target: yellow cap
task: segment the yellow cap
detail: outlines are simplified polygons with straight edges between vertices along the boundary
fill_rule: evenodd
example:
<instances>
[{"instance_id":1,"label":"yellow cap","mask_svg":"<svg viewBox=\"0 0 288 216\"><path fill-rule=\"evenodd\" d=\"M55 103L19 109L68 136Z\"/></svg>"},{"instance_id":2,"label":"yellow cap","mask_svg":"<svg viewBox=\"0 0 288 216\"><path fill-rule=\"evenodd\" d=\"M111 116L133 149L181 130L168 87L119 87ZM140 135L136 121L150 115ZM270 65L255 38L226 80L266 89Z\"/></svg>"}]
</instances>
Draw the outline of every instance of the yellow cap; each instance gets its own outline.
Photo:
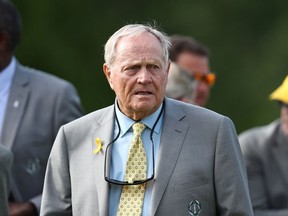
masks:
<instances>
[{"instance_id":1,"label":"yellow cap","mask_svg":"<svg viewBox=\"0 0 288 216\"><path fill-rule=\"evenodd\" d=\"M282 102L288 104L288 76L286 76L285 80L283 82L275 91L270 94L270 99L273 100L281 101Z\"/></svg>"}]
</instances>

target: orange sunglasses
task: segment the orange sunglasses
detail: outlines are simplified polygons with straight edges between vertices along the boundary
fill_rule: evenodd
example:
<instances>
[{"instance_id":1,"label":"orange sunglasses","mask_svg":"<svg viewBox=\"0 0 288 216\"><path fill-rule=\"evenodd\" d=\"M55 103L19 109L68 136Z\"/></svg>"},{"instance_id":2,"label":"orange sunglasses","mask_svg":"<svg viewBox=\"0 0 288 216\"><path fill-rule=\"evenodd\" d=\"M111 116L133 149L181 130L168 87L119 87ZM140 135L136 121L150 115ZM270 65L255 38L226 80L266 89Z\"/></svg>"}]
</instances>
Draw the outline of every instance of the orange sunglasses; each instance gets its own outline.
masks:
<instances>
[{"instance_id":1,"label":"orange sunglasses","mask_svg":"<svg viewBox=\"0 0 288 216\"><path fill-rule=\"evenodd\" d=\"M194 72L193 75L194 78L199 81L203 81L205 83L210 86L213 86L215 84L216 76L214 73L209 73L205 74L198 72Z\"/></svg>"}]
</instances>

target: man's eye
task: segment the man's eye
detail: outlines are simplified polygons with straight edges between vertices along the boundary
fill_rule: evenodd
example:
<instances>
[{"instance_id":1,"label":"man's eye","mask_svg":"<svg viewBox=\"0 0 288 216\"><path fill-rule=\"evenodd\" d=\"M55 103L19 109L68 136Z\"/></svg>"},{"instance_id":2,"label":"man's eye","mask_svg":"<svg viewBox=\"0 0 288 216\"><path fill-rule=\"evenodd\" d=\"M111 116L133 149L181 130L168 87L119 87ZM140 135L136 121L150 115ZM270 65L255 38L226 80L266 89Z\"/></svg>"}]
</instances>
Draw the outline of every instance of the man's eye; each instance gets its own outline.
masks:
<instances>
[{"instance_id":1,"label":"man's eye","mask_svg":"<svg viewBox=\"0 0 288 216\"><path fill-rule=\"evenodd\" d=\"M136 65L132 65L134 66L127 67L126 70L129 71L133 71L141 69L140 68L140 66Z\"/></svg>"},{"instance_id":2,"label":"man's eye","mask_svg":"<svg viewBox=\"0 0 288 216\"><path fill-rule=\"evenodd\" d=\"M155 70L159 69L159 66L157 65L147 65L147 68L150 69Z\"/></svg>"}]
</instances>

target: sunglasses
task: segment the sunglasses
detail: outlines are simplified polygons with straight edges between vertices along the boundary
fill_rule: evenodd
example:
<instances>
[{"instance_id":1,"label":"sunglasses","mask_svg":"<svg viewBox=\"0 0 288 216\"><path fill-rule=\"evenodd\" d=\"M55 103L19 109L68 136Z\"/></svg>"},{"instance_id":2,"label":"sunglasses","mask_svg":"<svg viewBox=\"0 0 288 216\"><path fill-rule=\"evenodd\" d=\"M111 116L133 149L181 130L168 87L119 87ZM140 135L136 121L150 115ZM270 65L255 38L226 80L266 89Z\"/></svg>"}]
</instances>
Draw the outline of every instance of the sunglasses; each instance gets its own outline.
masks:
<instances>
[{"instance_id":1,"label":"sunglasses","mask_svg":"<svg viewBox=\"0 0 288 216\"><path fill-rule=\"evenodd\" d=\"M195 72L194 71L193 76L197 81L201 81L205 83L209 86L213 86L215 84L216 76L214 73L210 73L204 74L199 72Z\"/></svg>"}]
</instances>

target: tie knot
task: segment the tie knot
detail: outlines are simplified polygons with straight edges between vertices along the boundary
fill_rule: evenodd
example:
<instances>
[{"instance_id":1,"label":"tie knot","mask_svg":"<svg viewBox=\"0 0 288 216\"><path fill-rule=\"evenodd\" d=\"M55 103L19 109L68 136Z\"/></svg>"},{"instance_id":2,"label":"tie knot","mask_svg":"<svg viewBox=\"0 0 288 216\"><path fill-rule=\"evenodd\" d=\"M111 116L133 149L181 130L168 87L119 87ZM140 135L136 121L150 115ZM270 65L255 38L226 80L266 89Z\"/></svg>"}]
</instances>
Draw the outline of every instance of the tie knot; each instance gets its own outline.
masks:
<instances>
[{"instance_id":1,"label":"tie knot","mask_svg":"<svg viewBox=\"0 0 288 216\"><path fill-rule=\"evenodd\" d=\"M144 126L146 125L140 122L135 123L132 127L133 129L133 133L136 135L141 135L146 126Z\"/></svg>"}]
</instances>

